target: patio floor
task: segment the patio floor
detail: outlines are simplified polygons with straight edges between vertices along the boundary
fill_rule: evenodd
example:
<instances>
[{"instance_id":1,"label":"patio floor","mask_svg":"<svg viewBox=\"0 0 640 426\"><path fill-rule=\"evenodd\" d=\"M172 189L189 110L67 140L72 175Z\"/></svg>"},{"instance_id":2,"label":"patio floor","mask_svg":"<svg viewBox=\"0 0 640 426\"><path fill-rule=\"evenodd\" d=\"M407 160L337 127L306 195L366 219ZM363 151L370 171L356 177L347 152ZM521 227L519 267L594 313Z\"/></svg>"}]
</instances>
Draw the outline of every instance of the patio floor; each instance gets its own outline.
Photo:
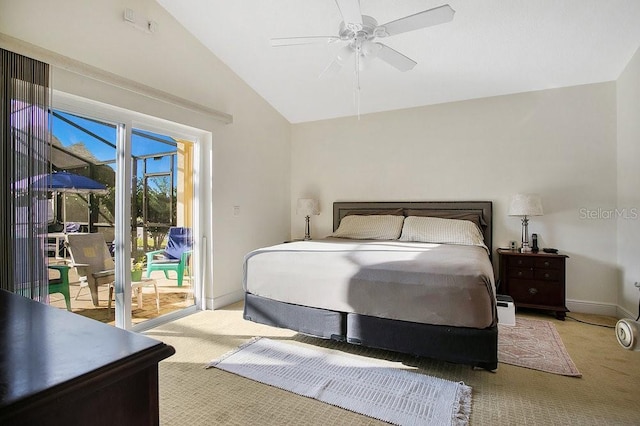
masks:
<instances>
[{"instance_id":1,"label":"patio floor","mask_svg":"<svg viewBox=\"0 0 640 426\"><path fill-rule=\"evenodd\" d=\"M169 272L171 279L166 279L162 271L153 271L150 277L156 280L160 302L160 311L156 309L155 293L153 285L142 286L142 308L138 308L136 297L132 297L132 324L137 324L149 319L158 317L174 311L181 310L194 304L192 288L189 277L185 276L182 287L178 287L175 272ZM70 283L71 307L73 312L108 324L115 325L114 310L114 302L112 302L110 311L107 309L108 295L108 286L99 286L99 307L93 305L88 287L83 288L79 294L80 285L72 269L70 273L70 280L75 282ZM50 305L62 309L67 309L62 294L55 293L50 295Z\"/></svg>"}]
</instances>

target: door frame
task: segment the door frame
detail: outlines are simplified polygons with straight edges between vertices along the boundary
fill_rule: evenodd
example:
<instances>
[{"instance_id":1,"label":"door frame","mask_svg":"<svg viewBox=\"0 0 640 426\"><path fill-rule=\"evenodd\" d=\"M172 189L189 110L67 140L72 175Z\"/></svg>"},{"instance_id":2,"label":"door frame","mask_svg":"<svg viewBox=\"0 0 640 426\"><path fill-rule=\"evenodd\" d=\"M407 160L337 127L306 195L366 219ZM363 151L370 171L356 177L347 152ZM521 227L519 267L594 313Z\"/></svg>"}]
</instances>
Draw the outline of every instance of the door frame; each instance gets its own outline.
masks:
<instances>
[{"instance_id":1,"label":"door frame","mask_svg":"<svg viewBox=\"0 0 640 426\"><path fill-rule=\"evenodd\" d=\"M204 171L212 169L212 136L211 132L88 99L53 89L51 108L117 125L116 172L116 194L130 194L131 172L131 133L133 129L144 130L192 142L194 146L193 179L193 248L192 265L194 306L156 318L148 320L134 326L131 321L131 278L129 265L131 257L131 196L116 196L116 215L115 225L116 243L115 260L116 265L115 284L116 327L137 331L141 331L206 308L204 279L212 265L212 257L208 255L207 232L207 224L212 224L211 209L204 209L201 200L207 200L206 191L210 183L205 177Z\"/></svg>"}]
</instances>

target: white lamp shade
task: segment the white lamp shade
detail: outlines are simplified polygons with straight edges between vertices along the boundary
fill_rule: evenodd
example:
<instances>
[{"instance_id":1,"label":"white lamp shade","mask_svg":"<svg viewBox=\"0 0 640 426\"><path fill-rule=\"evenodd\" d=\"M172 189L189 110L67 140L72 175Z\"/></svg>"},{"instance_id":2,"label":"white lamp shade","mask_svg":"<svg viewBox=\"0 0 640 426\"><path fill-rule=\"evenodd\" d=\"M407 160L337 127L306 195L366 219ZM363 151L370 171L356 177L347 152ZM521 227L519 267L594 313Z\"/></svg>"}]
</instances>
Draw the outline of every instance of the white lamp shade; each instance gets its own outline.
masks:
<instances>
[{"instance_id":1,"label":"white lamp shade","mask_svg":"<svg viewBox=\"0 0 640 426\"><path fill-rule=\"evenodd\" d=\"M543 215L543 209L540 195L536 194L516 194L511 199L508 215L511 216L539 216Z\"/></svg>"},{"instance_id":2,"label":"white lamp shade","mask_svg":"<svg viewBox=\"0 0 640 426\"><path fill-rule=\"evenodd\" d=\"M297 213L304 216L319 215L320 210L319 209L319 204L318 200L312 199L298 199L297 204Z\"/></svg>"}]
</instances>

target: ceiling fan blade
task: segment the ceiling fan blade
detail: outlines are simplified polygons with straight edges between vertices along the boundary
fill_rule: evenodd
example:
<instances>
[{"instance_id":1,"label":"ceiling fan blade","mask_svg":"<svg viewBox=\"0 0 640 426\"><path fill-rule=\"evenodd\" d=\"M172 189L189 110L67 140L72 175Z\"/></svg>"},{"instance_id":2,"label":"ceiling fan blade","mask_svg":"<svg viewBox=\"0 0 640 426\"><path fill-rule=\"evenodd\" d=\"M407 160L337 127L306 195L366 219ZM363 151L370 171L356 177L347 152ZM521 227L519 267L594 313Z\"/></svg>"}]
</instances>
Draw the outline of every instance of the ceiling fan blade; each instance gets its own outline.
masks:
<instances>
[{"instance_id":1,"label":"ceiling fan blade","mask_svg":"<svg viewBox=\"0 0 640 426\"><path fill-rule=\"evenodd\" d=\"M342 69L349 59L353 56L354 52L353 48L348 45L340 49L336 57L322 72L319 76L319 78L323 78L332 76L338 73Z\"/></svg>"},{"instance_id":2,"label":"ceiling fan blade","mask_svg":"<svg viewBox=\"0 0 640 426\"><path fill-rule=\"evenodd\" d=\"M276 38L271 38L271 43L272 47L277 47L297 45L313 44L322 43L328 44L340 40L340 37L334 36L310 36L306 37L298 37Z\"/></svg>"},{"instance_id":3,"label":"ceiling fan blade","mask_svg":"<svg viewBox=\"0 0 640 426\"><path fill-rule=\"evenodd\" d=\"M356 31L362 29L362 17L359 0L336 0L336 3L342 15L345 25L350 29Z\"/></svg>"},{"instance_id":4,"label":"ceiling fan blade","mask_svg":"<svg viewBox=\"0 0 640 426\"><path fill-rule=\"evenodd\" d=\"M455 12L448 4L444 5L389 22L376 28L376 36L381 37L385 37L428 27L444 23L449 22L453 19Z\"/></svg>"},{"instance_id":5,"label":"ceiling fan blade","mask_svg":"<svg viewBox=\"0 0 640 426\"><path fill-rule=\"evenodd\" d=\"M391 48L383 44L379 43L374 44L379 45L379 49L377 51L377 57L385 62L401 71L407 71L413 69L417 63L411 59Z\"/></svg>"}]
</instances>

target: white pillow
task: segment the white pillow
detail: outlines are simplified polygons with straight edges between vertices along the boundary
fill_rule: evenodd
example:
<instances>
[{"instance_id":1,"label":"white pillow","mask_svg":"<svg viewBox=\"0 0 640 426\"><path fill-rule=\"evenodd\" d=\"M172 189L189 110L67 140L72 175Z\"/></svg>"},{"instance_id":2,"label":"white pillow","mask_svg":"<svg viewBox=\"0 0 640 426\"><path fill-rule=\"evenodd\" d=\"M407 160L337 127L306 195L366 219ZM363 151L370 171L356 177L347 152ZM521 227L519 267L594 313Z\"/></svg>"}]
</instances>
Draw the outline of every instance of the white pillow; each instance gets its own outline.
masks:
<instances>
[{"instance_id":1,"label":"white pillow","mask_svg":"<svg viewBox=\"0 0 640 426\"><path fill-rule=\"evenodd\" d=\"M350 215L343 217L338 228L331 236L341 238L360 239L391 240L396 240L400 235L404 219L404 216L398 215Z\"/></svg>"},{"instance_id":2,"label":"white pillow","mask_svg":"<svg viewBox=\"0 0 640 426\"><path fill-rule=\"evenodd\" d=\"M405 241L428 242L432 243L455 244L485 246L482 232L475 223L467 220L447 219L432 217L424 217L410 216L405 219L400 240Z\"/></svg>"}]
</instances>

